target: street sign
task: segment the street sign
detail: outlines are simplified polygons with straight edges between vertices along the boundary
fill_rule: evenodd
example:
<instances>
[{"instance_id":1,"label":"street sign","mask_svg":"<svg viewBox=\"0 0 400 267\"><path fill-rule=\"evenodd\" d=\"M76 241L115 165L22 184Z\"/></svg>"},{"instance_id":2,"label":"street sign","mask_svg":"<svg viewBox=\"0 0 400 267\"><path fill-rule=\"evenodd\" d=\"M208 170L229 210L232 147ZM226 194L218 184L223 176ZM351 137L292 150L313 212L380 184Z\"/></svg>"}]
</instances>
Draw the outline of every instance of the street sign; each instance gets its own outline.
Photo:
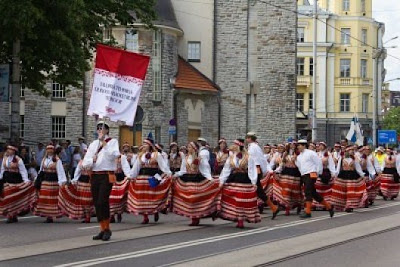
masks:
<instances>
[{"instance_id":1,"label":"street sign","mask_svg":"<svg viewBox=\"0 0 400 267\"><path fill-rule=\"evenodd\" d=\"M368 141L368 145L373 145L373 139L370 137L369 136L367 143Z\"/></svg>"},{"instance_id":2,"label":"street sign","mask_svg":"<svg viewBox=\"0 0 400 267\"><path fill-rule=\"evenodd\" d=\"M379 130L378 133L378 143L381 144L396 144L397 142L397 132L394 130Z\"/></svg>"},{"instance_id":3,"label":"street sign","mask_svg":"<svg viewBox=\"0 0 400 267\"><path fill-rule=\"evenodd\" d=\"M168 131L170 136L171 135L176 135L176 126L169 126Z\"/></svg>"}]
</instances>

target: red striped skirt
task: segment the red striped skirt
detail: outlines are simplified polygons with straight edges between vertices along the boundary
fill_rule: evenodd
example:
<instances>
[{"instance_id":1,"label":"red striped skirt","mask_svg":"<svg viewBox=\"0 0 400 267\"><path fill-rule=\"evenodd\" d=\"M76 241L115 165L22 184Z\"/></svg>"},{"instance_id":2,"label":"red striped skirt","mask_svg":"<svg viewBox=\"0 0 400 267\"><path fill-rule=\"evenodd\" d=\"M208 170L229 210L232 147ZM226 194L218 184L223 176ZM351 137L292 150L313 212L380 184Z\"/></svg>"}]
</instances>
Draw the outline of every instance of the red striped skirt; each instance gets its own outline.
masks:
<instances>
[{"instance_id":1,"label":"red striped skirt","mask_svg":"<svg viewBox=\"0 0 400 267\"><path fill-rule=\"evenodd\" d=\"M89 215L90 216L94 211L93 201L91 191L91 187L90 183L78 182L76 184L72 184L64 186L60 188L59 197L59 206L63 214L69 218L77 220L85 218Z\"/></svg>"},{"instance_id":2,"label":"red striped skirt","mask_svg":"<svg viewBox=\"0 0 400 267\"><path fill-rule=\"evenodd\" d=\"M264 178L260 180L261 185L265 192L268 197L273 198L273 194L274 190L273 191L275 177L275 173L267 173L267 174Z\"/></svg>"},{"instance_id":3,"label":"red striped skirt","mask_svg":"<svg viewBox=\"0 0 400 267\"><path fill-rule=\"evenodd\" d=\"M114 183L112 189L109 200L110 208L110 215L113 216L117 214L121 214L125 212L127 207L128 192L130 180L126 178L120 182L118 182Z\"/></svg>"},{"instance_id":4,"label":"red striped skirt","mask_svg":"<svg viewBox=\"0 0 400 267\"><path fill-rule=\"evenodd\" d=\"M335 206L335 209L340 210L359 208L364 207L366 201L368 197L366 189L366 185L364 177L361 177L355 180L346 180L339 178L335 178L332 188L331 204Z\"/></svg>"},{"instance_id":5,"label":"red striped skirt","mask_svg":"<svg viewBox=\"0 0 400 267\"><path fill-rule=\"evenodd\" d=\"M24 183L13 184L5 183L3 191L0 194L0 215L5 216L11 217L16 216L21 212L25 211L29 211L33 206L36 200L36 196L34 187L32 182L22 182Z\"/></svg>"},{"instance_id":6,"label":"red striped skirt","mask_svg":"<svg viewBox=\"0 0 400 267\"><path fill-rule=\"evenodd\" d=\"M38 199L33 212L36 216L47 217L62 217L62 212L58 205L59 193L59 187L58 182L43 181L41 185L41 189L38 193Z\"/></svg>"},{"instance_id":7,"label":"red striped skirt","mask_svg":"<svg viewBox=\"0 0 400 267\"><path fill-rule=\"evenodd\" d=\"M383 196L389 198L394 198L398 196L400 188L400 183L395 183L393 179L393 175L391 174L386 174L382 173L381 175L380 184L380 190Z\"/></svg>"},{"instance_id":8,"label":"red striped skirt","mask_svg":"<svg viewBox=\"0 0 400 267\"><path fill-rule=\"evenodd\" d=\"M220 200L220 195L219 180L211 180L205 179L200 182L184 182L178 177L174 182L172 186L172 199L171 197L172 205L172 211L178 215L185 216L191 218L201 218L206 217L212 214L217 211L217 207Z\"/></svg>"},{"instance_id":9,"label":"red striped skirt","mask_svg":"<svg viewBox=\"0 0 400 267\"><path fill-rule=\"evenodd\" d=\"M366 184L368 199L368 201L374 201L376 198L379 192L380 186L380 176L376 176L374 180L370 180L369 177L365 177L366 179Z\"/></svg>"},{"instance_id":10,"label":"red striped skirt","mask_svg":"<svg viewBox=\"0 0 400 267\"><path fill-rule=\"evenodd\" d=\"M145 214L150 215L161 211L166 210L168 202L169 197L169 193L171 186L172 181L172 177L168 177L163 180L164 181L154 188L150 187L148 179L151 176L141 175L136 178L137 179L131 181L129 186L128 199L127 212L137 215Z\"/></svg>"},{"instance_id":11,"label":"red striped skirt","mask_svg":"<svg viewBox=\"0 0 400 267\"><path fill-rule=\"evenodd\" d=\"M288 175L276 174L274 181L273 190L273 194L274 200L278 202L279 204L288 208L294 208L303 205L303 196L300 183L301 178L293 176Z\"/></svg>"},{"instance_id":12,"label":"red striped skirt","mask_svg":"<svg viewBox=\"0 0 400 267\"><path fill-rule=\"evenodd\" d=\"M228 183L223 186L220 203L218 206L218 210L220 211L219 216L224 219L232 221L243 220L252 223L257 223L261 221L261 217L259 213L257 202L257 188L250 184L232 183Z\"/></svg>"},{"instance_id":13,"label":"red striped skirt","mask_svg":"<svg viewBox=\"0 0 400 267\"><path fill-rule=\"evenodd\" d=\"M316 180L315 186L317 193L319 193L324 199L326 201L330 203L331 203L332 193L332 188L334 180L332 178L327 185L321 181L321 177ZM323 209L326 207L325 206L321 204L314 200L313 199L312 207L318 209Z\"/></svg>"}]
</instances>

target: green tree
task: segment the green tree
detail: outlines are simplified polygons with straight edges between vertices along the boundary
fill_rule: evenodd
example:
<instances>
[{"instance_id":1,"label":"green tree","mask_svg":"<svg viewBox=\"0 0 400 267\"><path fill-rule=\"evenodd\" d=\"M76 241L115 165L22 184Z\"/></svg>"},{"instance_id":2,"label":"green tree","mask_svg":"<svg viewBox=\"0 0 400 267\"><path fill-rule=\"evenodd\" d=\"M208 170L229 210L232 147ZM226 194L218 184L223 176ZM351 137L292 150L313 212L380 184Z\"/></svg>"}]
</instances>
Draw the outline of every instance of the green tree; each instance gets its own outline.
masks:
<instances>
[{"instance_id":1,"label":"green tree","mask_svg":"<svg viewBox=\"0 0 400 267\"><path fill-rule=\"evenodd\" d=\"M391 108L384 117L383 123L385 128L385 129L392 130L396 130L398 135L400 135L400 107L395 107L397 108Z\"/></svg>"},{"instance_id":2,"label":"green tree","mask_svg":"<svg viewBox=\"0 0 400 267\"><path fill-rule=\"evenodd\" d=\"M21 82L27 87L45 96L51 94L44 87L47 80L54 80L65 85L80 86L84 72L89 70L89 64L96 44L102 42L103 28L118 24L127 25L137 20L149 26L156 17L154 9L154 0L21 0L0 0L0 63L12 63L12 96L11 136L15 138L19 136L19 94Z\"/></svg>"}]
</instances>

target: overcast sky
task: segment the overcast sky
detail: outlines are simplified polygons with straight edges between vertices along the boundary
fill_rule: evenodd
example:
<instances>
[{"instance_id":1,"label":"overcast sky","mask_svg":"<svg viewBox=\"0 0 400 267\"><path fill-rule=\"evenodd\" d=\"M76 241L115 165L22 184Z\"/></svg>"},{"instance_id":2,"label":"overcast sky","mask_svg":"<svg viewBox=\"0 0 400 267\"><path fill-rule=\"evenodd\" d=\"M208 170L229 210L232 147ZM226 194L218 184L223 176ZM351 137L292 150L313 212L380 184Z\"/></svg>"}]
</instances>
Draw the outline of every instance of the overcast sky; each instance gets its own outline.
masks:
<instances>
[{"instance_id":1,"label":"overcast sky","mask_svg":"<svg viewBox=\"0 0 400 267\"><path fill-rule=\"evenodd\" d=\"M399 38L395 40L388 42L385 46L389 47L392 46L397 46L397 48L388 48L388 54L395 56L399 59L396 59L388 55L387 59L385 61L385 67L387 70L386 80L400 78L400 4L400 0L373 0L373 16L377 21L385 23L385 27L386 29L384 37L384 41L389 40L394 37L399 36ZM395 90L400 91L400 81L389 82L391 90Z\"/></svg>"}]
</instances>

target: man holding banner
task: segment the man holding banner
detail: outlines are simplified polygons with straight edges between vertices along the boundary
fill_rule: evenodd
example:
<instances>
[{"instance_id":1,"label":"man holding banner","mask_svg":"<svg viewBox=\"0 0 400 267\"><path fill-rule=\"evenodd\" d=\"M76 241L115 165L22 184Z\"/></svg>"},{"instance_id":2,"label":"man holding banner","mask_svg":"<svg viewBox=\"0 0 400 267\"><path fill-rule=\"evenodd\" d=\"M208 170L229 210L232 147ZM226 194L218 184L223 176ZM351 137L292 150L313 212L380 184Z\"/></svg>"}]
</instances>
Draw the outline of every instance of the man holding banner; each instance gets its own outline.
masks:
<instances>
[{"instance_id":1,"label":"man holding banner","mask_svg":"<svg viewBox=\"0 0 400 267\"><path fill-rule=\"evenodd\" d=\"M87 115L102 118L106 117L115 122L121 121L126 123L126 125L133 126L134 119L141 91L145 78L150 59L150 57L98 44L97 48L93 87ZM113 184L116 180L115 173L117 167L116 160L120 155L118 141L109 137L109 126L104 120L97 123L98 140L91 143L83 162L83 168L92 168L91 185L93 200L96 211L97 218L100 224L101 230L99 234L93 237L93 240L100 240L107 241L111 238L110 221L110 214L109 199Z\"/></svg>"}]
</instances>

